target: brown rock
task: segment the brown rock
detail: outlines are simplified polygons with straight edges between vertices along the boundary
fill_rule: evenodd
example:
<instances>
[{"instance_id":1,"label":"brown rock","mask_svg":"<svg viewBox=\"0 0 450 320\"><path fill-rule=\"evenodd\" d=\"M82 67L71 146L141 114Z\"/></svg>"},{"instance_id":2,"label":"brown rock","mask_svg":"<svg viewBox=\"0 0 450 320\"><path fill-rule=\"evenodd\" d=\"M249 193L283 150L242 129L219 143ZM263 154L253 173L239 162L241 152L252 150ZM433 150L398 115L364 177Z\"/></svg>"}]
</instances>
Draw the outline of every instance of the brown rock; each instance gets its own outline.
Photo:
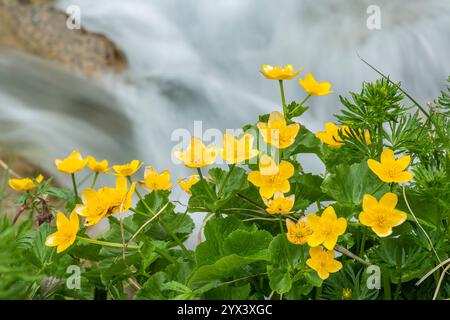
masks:
<instances>
[{"instance_id":1,"label":"brown rock","mask_svg":"<svg viewBox=\"0 0 450 320\"><path fill-rule=\"evenodd\" d=\"M0 45L10 48L23 51L64 65L75 70L79 70L85 74L91 75L99 71L106 70L123 71L127 65L125 56L113 42L103 35L87 31L83 28L71 30L66 25L68 15L54 8L49 0L0 0Z\"/></svg>"}]
</instances>

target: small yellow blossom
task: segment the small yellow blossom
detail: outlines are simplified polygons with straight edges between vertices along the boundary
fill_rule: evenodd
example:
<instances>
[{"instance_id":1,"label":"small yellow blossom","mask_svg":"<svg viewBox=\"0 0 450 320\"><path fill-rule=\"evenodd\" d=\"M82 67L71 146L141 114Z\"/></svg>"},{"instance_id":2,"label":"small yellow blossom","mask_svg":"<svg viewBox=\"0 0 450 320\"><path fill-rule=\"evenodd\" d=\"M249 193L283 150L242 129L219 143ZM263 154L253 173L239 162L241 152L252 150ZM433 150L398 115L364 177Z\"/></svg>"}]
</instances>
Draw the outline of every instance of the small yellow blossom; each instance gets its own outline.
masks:
<instances>
[{"instance_id":1,"label":"small yellow blossom","mask_svg":"<svg viewBox=\"0 0 450 320\"><path fill-rule=\"evenodd\" d=\"M200 179L198 175L194 175L194 174L189 177L189 178L185 180L181 179L178 179L178 183L180 186L186 193L191 194L191 187L201 180Z\"/></svg>"},{"instance_id":2,"label":"small yellow blossom","mask_svg":"<svg viewBox=\"0 0 450 320\"><path fill-rule=\"evenodd\" d=\"M42 183L43 179L44 181L44 176L41 174L40 174L35 178L37 179L35 179L38 184Z\"/></svg>"},{"instance_id":3,"label":"small yellow blossom","mask_svg":"<svg viewBox=\"0 0 450 320\"><path fill-rule=\"evenodd\" d=\"M73 174L80 171L84 169L88 162L88 158L84 159L79 151L73 151L70 155L70 156L64 159L57 159L55 160L55 164L58 170L64 173L71 174Z\"/></svg>"},{"instance_id":4,"label":"small yellow blossom","mask_svg":"<svg viewBox=\"0 0 450 320\"><path fill-rule=\"evenodd\" d=\"M107 160L98 161L92 156L88 156L87 159L88 159L88 163L87 165L90 170L96 173L106 173L110 171L109 164Z\"/></svg>"},{"instance_id":5,"label":"small yellow blossom","mask_svg":"<svg viewBox=\"0 0 450 320\"><path fill-rule=\"evenodd\" d=\"M241 139L237 139L230 133L226 133L223 137L223 143L222 158L229 163L233 164L247 160L252 158L258 155L259 151L252 148L254 140L254 136L250 134L244 134Z\"/></svg>"},{"instance_id":6,"label":"small yellow blossom","mask_svg":"<svg viewBox=\"0 0 450 320\"><path fill-rule=\"evenodd\" d=\"M125 177L119 175L116 180L116 188L106 187L101 188L97 191L92 189L86 189L82 191L82 204L76 205L75 212L86 218L85 225L90 226L97 224L100 220L109 216L117 212L126 212L132 205L132 196L135 190L135 183L132 184L129 190L128 188L128 184Z\"/></svg>"},{"instance_id":7,"label":"small yellow blossom","mask_svg":"<svg viewBox=\"0 0 450 320\"><path fill-rule=\"evenodd\" d=\"M334 259L334 251L330 251L324 250L319 246L310 248L309 253L311 257L306 262L306 264L317 272L319 276L322 280L326 280L330 275L328 274L338 272L342 267L342 263Z\"/></svg>"},{"instance_id":8,"label":"small yellow blossom","mask_svg":"<svg viewBox=\"0 0 450 320\"><path fill-rule=\"evenodd\" d=\"M359 221L364 225L369 227L380 237L384 237L389 236L392 232L392 228L401 224L407 219L407 214L399 210L395 209L398 199L397 195L389 192L384 195L379 201L371 195L368 194L364 195L363 202L363 210L359 215Z\"/></svg>"},{"instance_id":9,"label":"small yellow blossom","mask_svg":"<svg viewBox=\"0 0 450 320\"><path fill-rule=\"evenodd\" d=\"M345 218L337 218L334 208L330 206L325 209L320 217L315 214L308 214L307 219L308 226L312 229L313 233L308 239L308 244L312 247L316 247L322 244L329 250L332 250L335 246L337 242L338 237L344 233L347 226L347 222Z\"/></svg>"},{"instance_id":10,"label":"small yellow blossom","mask_svg":"<svg viewBox=\"0 0 450 320\"><path fill-rule=\"evenodd\" d=\"M175 157L184 163L184 165L190 168L198 168L210 165L214 163L219 152L220 152L220 148L213 145L206 147L200 139L192 136L190 144L185 150L178 150L174 152Z\"/></svg>"},{"instance_id":11,"label":"small yellow blossom","mask_svg":"<svg viewBox=\"0 0 450 320\"><path fill-rule=\"evenodd\" d=\"M69 220L62 212L58 212L56 216L56 220L57 232L49 235L45 241L45 245L50 247L57 246L57 254L65 250L69 247L75 242L78 230L79 230L79 222L78 215L73 211L70 215Z\"/></svg>"},{"instance_id":12,"label":"small yellow blossom","mask_svg":"<svg viewBox=\"0 0 450 320\"><path fill-rule=\"evenodd\" d=\"M128 177L132 175L138 171L143 164L138 160L134 160L129 163L121 165L117 165L113 166L113 168L116 172L118 176L121 176Z\"/></svg>"},{"instance_id":13,"label":"small yellow blossom","mask_svg":"<svg viewBox=\"0 0 450 320\"><path fill-rule=\"evenodd\" d=\"M378 177L382 181L388 183L394 182L399 183L404 183L409 181L413 178L413 174L404 170L409 166L411 160L410 156L405 156L395 159L394 153L391 149L387 149L382 152L381 157L381 162L371 159L367 161L369 167Z\"/></svg>"},{"instance_id":14,"label":"small yellow blossom","mask_svg":"<svg viewBox=\"0 0 450 320\"><path fill-rule=\"evenodd\" d=\"M267 123L262 122L258 122L257 125L261 135L266 143L274 146L280 149L284 149L287 148L293 144L298 133L300 129L300 125L298 123L294 123L287 125L284 116L279 112L275 111L270 114L269 119Z\"/></svg>"},{"instance_id":15,"label":"small yellow blossom","mask_svg":"<svg viewBox=\"0 0 450 320\"><path fill-rule=\"evenodd\" d=\"M297 223L289 219L286 219L286 223L287 229L288 230L287 237L290 242L294 244L299 244L299 245L307 243L308 238L312 233L312 231L307 224L306 220L304 219L299 220Z\"/></svg>"},{"instance_id":16,"label":"small yellow blossom","mask_svg":"<svg viewBox=\"0 0 450 320\"><path fill-rule=\"evenodd\" d=\"M248 176L248 180L257 187L259 187L259 192L262 197L268 199L272 197L277 192L286 193L290 191L290 184L288 180L294 173L294 166L290 163L284 160L277 166L274 160L269 155L263 155L260 160L259 171L252 171Z\"/></svg>"},{"instance_id":17,"label":"small yellow blossom","mask_svg":"<svg viewBox=\"0 0 450 320\"><path fill-rule=\"evenodd\" d=\"M28 191L32 190L36 188L36 183L39 184L43 181L44 177L40 174L39 176L34 179L34 182L31 178L15 179L9 179L8 183L11 189L15 190L16 191Z\"/></svg>"},{"instance_id":18,"label":"small yellow blossom","mask_svg":"<svg viewBox=\"0 0 450 320\"><path fill-rule=\"evenodd\" d=\"M164 170L160 175L153 167L149 166L145 168L144 176L144 180L139 181L140 184L146 187L149 191L158 190L167 190L171 188L173 184L169 181L171 176L169 170Z\"/></svg>"},{"instance_id":19,"label":"small yellow blossom","mask_svg":"<svg viewBox=\"0 0 450 320\"><path fill-rule=\"evenodd\" d=\"M331 84L327 82L317 82L314 78L311 73L308 73L304 79L299 78L299 82L300 84L303 88L309 95L320 96L321 96L333 93L334 92L329 89L331 88Z\"/></svg>"},{"instance_id":20,"label":"small yellow blossom","mask_svg":"<svg viewBox=\"0 0 450 320\"><path fill-rule=\"evenodd\" d=\"M272 200L264 198L263 199L264 202L266 206L267 206L266 211L271 214L289 214L292 209L294 205L295 201L295 195L291 195L287 197L284 197L283 193L278 192L274 194L274 196Z\"/></svg>"},{"instance_id":21,"label":"small yellow blossom","mask_svg":"<svg viewBox=\"0 0 450 320\"><path fill-rule=\"evenodd\" d=\"M322 142L327 144L332 147L337 147L337 148L341 147L344 143L339 134L341 132L344 137L350 137L350 129L346 124L340 128L332 122L325 123L325 131L318 131L316 135ZM367 144L371 144L370 134L367 130L364 134L364 138ZM359 131L361 133L364 131L360 128Z\"/></svg>"},{"instance_id":22,"label":"small yellow blossom","mask_svg":"<svg viewBox=\"0 0 450 320\"><path fill-rule=\"evenodd\" d=\"M350 288L344 288L342 294L342 300L349 300L351 298L352 294L352 289Z\"/></svg>"},{"instance_id":23,"label":"small yellow blossom","mask_svg":"<svg viewBox=\"0 0 450 320\"><path fill-rule=\"evenodd\" d=\"M295 71L293 65L289 64L283 67L284 66L272 66L267 64L263 64L262 67L261 73L268 79L275 80L290 80L294 78L298 75L301 70Z\"/></svg>"}]
</instances>

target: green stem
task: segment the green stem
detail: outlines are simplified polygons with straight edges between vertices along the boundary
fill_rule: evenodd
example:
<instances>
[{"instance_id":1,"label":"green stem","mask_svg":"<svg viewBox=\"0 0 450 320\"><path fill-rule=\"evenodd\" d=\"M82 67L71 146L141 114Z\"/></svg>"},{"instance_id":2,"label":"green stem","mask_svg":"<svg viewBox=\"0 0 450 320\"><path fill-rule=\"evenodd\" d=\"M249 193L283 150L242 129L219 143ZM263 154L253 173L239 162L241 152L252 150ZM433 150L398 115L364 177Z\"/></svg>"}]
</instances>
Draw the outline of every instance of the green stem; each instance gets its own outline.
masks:
<instances>
[{"instance_id":1,"label":"green stem","mask_svg":"<svg viewBox=\"0 0 450 320\"><path fill-rule=\"evenodd\" d=\"M236 165L237 164L232 164L231 166L230 164L229 170L220 188L218 192L218 193L219 198L222 194L224 187L225 187L228 180L230 176Z\"/></svg>"},{"instance_id":2,"label":"green stem","mask_svg":"<svg viewBox=\"0 0 450 320\"><path fill-rule=\"evenodd\" d=\"M161 219L157 219L161 225L166 231L175 241L186 255L189 255L189 251L185 246L183 243ZM156 215L156 214L148 205L144 200L143 198L137 189L135 191L142 204L146 207L147 210L151 213L152 217ZM136 213L140 214L139 211L133 209L132 211ZM131 177L127 177L131 184L132 182Z\"/></svg>"},{"instance_id":3,"label":"green stem","mask_svg":"<svg viewBox=\"0 0 450 320\"><path fill-rule=\"evenodd\" d=\"M76 198L76 202L78 202L79 199L77 187L75 176L74 172L73 174L72 172L71 177L73 186L73 190Z\"/></svg>"},{"instance_id":4,"label":"green stem","mask_svg":"<svg viewBox=\"0 0 450 320\"><path fill-rule=\"evenodd\" d=\"M285 96L284 89L283 80L279 80L279 84L280 88L281 96L283 111L284 116L286 117L287 115L287 108L285 100Z\"/></svg>"},{"instance_id":5,"label":"green stem","mask_svg":"<svg viewBox=\"0 0 450 320\"><path fill-rule=\"evenodd\" d=\"M364 256L365 245L366 237L366 232L364 228L362 232L362 237L360 247L359 256L362 257Z\"/></svg>"},{"instance_id":6,"label":"green stem","mask_svg":"<svg viewBox=\"0 0 450 320\"><path fill-rule=\"evenodd\" d=\"M197 171L201 180L204 185L204 189L205 188L207 193L211 200L212 201L214 201L214 198L211 190L206 180L203 176L201 169L202 168L197 168Z\"/></svg>"},{"instance_id":7,"label":"green stem","mask_svg":"<svg viewBox=\"0 0 450 320\"><path fill-rule=\"evenodd\" d=\"M77 236L77 239L81 241L89 243L94 244L105 246L120 248L124 248L124 245L120 243L115 243L97 240L83 237L79 236ZM128 245L125 247L132 249L138 249L142 246L136 245Z\"/></svg>"},{"instance_id":8,"label":"green stem","mask_svg":"<svg viewBox=\"0 0 450 320\"><path fill-rule=\"evenodd\" d=\"M293 114L301 107L303 107L304 103L306 103L309 99L311 96L309 93L302 102L298 105L297 106L291 113L292 114Z\"/></svg>"},{"instance_id":9,"label":"green stem","mask_svg":"<svg viewBox=\"0 0 450 320\"><path fill-rule=\"evenodd\" d=\"M384 271L382 276L383 280L383 284L384 294L385 300L391 300L391 289L390 285L389 274L385 272Z\"/></svg>"},{"instance_id":10,"label":"green stem","mask_svg":"<svg viewBox=\"0 0 450 320\"><path fill-rule=\"evenodd\" d=\"M90 188L93 189L95 186L99 173L97 171L95 174Z\"/></svg>"}]
</instances>

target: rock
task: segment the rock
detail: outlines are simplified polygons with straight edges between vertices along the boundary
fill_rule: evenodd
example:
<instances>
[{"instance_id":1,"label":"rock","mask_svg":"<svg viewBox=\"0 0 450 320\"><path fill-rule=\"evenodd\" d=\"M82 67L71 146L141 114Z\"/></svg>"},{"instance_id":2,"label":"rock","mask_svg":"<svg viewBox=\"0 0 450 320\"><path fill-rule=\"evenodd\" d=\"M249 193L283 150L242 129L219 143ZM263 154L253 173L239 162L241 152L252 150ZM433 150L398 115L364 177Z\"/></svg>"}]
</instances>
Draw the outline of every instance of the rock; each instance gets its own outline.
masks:
<instances>
[{"instance_id":1,"label":"rock","mask_svg":"<svg viewBox=\"0 0 450 320\"><path fill-rule=\"evenodd\" d=\"M51 0L0 0L0 45L35 55L41 58L57 62L74 70L78 70L87 75L91 75L97 72L106 70L121 71L127 67L126 58L119 48L110 40L103 35L85 30L84 28L71 30L66 25L68 15L54 8Z\"/></svg>"}]
</instances>

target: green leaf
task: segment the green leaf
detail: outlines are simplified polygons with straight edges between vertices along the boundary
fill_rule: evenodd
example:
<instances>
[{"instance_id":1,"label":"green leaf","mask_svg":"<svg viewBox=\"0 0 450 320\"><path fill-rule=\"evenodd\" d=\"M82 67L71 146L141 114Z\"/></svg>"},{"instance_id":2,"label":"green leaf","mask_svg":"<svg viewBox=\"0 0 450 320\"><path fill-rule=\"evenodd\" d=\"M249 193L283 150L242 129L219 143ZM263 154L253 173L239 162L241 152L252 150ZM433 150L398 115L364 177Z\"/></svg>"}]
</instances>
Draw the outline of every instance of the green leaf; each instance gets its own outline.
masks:
<instances>
[{"instance_id":1,"label":"green leaf","mask_svg":"<svg viewBox=\"0 0 450 320\"><path fill-rule=\"evenodd\" d=\"M298 154L312 153L317 155L321 158L321 143L319 139L310 131L304 126L301 126L300 130L293 144L288 148L283 151L283 155L287 157Z\"/></svg>"},{"instance_id":2,"label":"green leaf","mask_svg":"<svg viewBox=\"0 0 450 320\"><path fill-rule=\"evenodd\" d=\"M292 286L292 278L288 269L284 267L275 267L270 265L267 266L267 270L269 281L270 288L274 291L280 294L286 293L290 291Z\"/></svg>"},{"instance_id":3,"label":"green leaf","mask_svg":"<svg viewBox=\"0 0 450 320\"><path fill-rule=\"evenodd\" d=\"M288 116L287 117L291 119L297 117L301 116L302 114L306 112L309 108L308 106L304 106L294 101L293 101L288 105L287 106L287 112Z\"/></svg>"},{"instance_id":4,"label":"green leaf","mask_svg":"<svg viewBox=\"0 0 450 320\"><path fill-rule=\"evenodd\" d=\"M60 199L67 200L71 199L73 196L73 192L69 189L58 188L52 187L47 190L47 194Z\"/></svg>"},{"instance_id":5,"label":"green leaf","mask_svg":"<svg viewBox=\"0 0 450 320\"><path fill-rule=\"evenodd\" d=\"M233 254L237 254L243 256L251 257L256 256L261 256L266 257L268 254L268 249L270 242L271 244L272 237L270 233L263 230L257 231L235 230L227 237L223 245L224 250L224 254L229 255Z\"/></svg>"},{"instance_id":6,"label":"green leaf","mask_svg":"<svg viewBox=\"0 0 450 320\"><path fill-rule=\"evenodd\" d=\"M380 183L377 177L369 169L366 162L363 162L358 164L347 165L343 164L336 166L334 173L325 178L321 186L322 191L331 196L335 200L343 204L351 206L356 206L361 205L364 194L371 194L376 190ZM388 186L385 185L375 193L375 196L383 194L388 191Z\"/></svg>"},{"instance_id":7,"label":"green leaf","mask_svg":"<svg viewBox=\"0 0 450 320\"><path fill-rule=\"evenodd\" d=\"M213 263L222 256L224 255L223 244L228 235L233 232L233 231L243 227L242 221L234 217L230 216L226 218L221 217L210 219L205 226L204 233L206 240L197 246L195 253L197 265L199 266Z\"/></svg>"},{"instance_id":8,"label":"green leaf","mask_svg":"<svg viewBox=\"0 0 450 320\"><path fill-rule=\"evenodd\" d=\"M207 300L243 300L247 299L251 291L251 287L249 283L240 286L228 285L223 285L213 289L209 291L204 295Z\"/></svg>"}]
</instances>

